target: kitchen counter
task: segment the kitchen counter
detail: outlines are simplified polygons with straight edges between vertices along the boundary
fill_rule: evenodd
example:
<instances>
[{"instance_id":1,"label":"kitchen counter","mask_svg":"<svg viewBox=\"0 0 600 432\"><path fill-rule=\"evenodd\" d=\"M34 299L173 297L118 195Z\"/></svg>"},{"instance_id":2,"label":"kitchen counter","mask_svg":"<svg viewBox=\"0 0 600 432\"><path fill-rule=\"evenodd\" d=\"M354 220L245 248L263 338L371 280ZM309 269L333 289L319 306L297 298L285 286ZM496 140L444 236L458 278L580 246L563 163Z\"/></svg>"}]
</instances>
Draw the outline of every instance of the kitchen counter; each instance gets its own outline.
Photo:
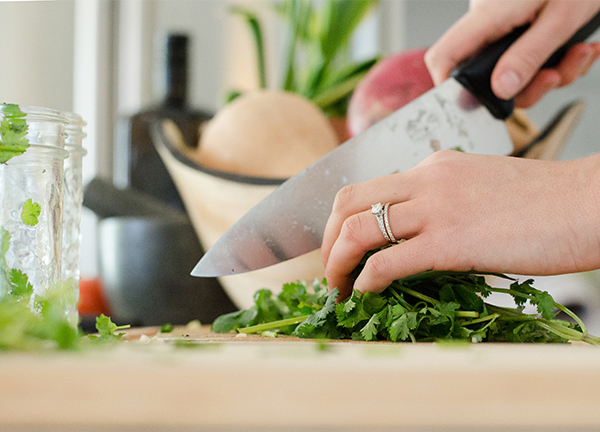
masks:
<instances>
[{"instance_id":1,"label":"kitchen counter","mask_svg":"<svg viewBox=\"0 0 600 432\"><path fill-rule=\"evenodd\" d=\"M56 352L39 354L7 353L0 354L0 429L13 428L20 430L162 430L255 430L259 431L304 430L507 430L592 430L600 428L600 349L581 344L563 345L484 344L458 345L337 342L324 344L289 337L269 338L258 336L215 335L204 328L181 328L147 342L157 329L134 329L127 333L127 341L112 349L90 350L74 353Z\"/></svg>"}]
</instances>

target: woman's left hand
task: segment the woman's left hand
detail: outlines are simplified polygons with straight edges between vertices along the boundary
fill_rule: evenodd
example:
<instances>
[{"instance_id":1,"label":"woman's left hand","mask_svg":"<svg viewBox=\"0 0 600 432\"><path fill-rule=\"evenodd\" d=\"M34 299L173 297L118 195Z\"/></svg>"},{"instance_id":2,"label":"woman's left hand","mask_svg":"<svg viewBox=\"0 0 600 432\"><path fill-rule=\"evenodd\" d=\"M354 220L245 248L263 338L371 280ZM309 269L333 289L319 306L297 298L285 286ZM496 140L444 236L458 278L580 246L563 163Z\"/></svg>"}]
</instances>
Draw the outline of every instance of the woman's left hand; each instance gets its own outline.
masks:
<instances>
[{"instance_id":1,"label":"woman's left hand","mask_svg":"<svg viewBox=\"0 0 600 432\"><path fill-rule=\"evenodd\" d=\"M338 193L325 231L322 252L328 286L340 289L340 298L348 297L353 287L361 291L382 291L394 280L427 270L480 271L544 275L575 272L600 268L600 155L575 161L553 162L498 156L476 155L453 151L438 151L410 171L379 178L345 188ZM389 219L394 236L405 241L376 253L370 257L357 280L353 282L351 274L367 252L388 245L371 210L371 204L390 202Z\"/></svg>"}]
</instances>

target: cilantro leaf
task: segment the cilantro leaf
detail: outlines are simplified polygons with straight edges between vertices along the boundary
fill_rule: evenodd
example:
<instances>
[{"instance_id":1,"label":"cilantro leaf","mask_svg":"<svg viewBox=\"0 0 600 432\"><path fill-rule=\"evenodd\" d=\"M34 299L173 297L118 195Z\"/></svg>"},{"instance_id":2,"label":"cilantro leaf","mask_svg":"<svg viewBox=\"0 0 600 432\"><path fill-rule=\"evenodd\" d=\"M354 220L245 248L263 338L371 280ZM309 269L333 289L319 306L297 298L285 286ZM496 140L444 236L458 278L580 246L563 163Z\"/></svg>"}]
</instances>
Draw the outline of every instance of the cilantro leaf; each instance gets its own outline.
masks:
<instances>
[{"instance_id":1,"label":"cilantro leaf","mask_svg":"<svg viewBox=\"0 0 600 432\"><path fill-rule=\"evenodd\" d=\"M26 114L21 111L18 105L12 104L7 104L2 109L3 118L0 122L0 163L5 163L12 158L20 155L26 151L29 146L29 141L26 137L28 130L28 126L25 120Z\"/></svg>"},{"instance_id":2,"label":"cilantro leaf","mask_svg":"<svg viewBox=\"0 0 600 432\"><path fill-rule=\"evenodd\" d=\"M11 269L10 274L11 289L14 296L24 297L33 293L33 286L29 283L27 275L18 269Z\"/></svg>"},{"instance_id":3,"label":"cilantro leaf","mask_svg":"<svg viewBox=\"0 0 600 432\"><path fill-rule=\"evenodd\" d=\"M377 339L377 335L380 330L381 324L387 322L388 311L388 307L386 307L379 312L371 316L371 317L367 323L360 331L361 334L364 340L368 341Z\"/></svg>"},{"instance_id":4,"label":"cilantro leaf","mask_svg":"<svg viewBox=\"0 0 600 432\"><path fill-rule=\"evenodd\" d=\"M362 322L370 319L371 315L366 312L363 301L362 302L363 294L359 291L353 290L351 297L344 302L338 304L335 309L338 324L343 327L352 328Z\"/></svg>"},{"instance_id":5,"label":"cilantro leaf","mask_svg":"<svg viewBox=\"0 0 600 432\"><path fill-rule=\"evenodd\" d=\"M255 305L257 309L257 315L254 321L255 324L279 320L283 317L282 316L280 309L276 301L272 297L272 292L267 289L261 289L255 293L254 297Z\"/></svg>"},{"instance_id":6,"label":"cilantro leaf","mask_svg":"<svg viewBox=\"0 0 600 432\"><path fill-rule=\"evenodd\" d=\"M38 217L40 216L41 212L41 206L37 203L33 202L31 198L30 200L25 201L23 205L21 214L21 218L24 223L29 226L33 226L37 225L38 221Z\"/></svg>"},{"instance_id":7,"label":"cilantro leaf","mask_svg":"<svg viewBox=\"0 0 600 432\"><path fill-rule=\"evenodd\" d=\"M537 293L536 292L534 304L536 304L538 312L542 315L542 317L548 320L553 319L555 315L555 311L556 305L553 297L546 291Z\"/></svg>"},{"instance_id":8,"label":"cilantro leaf","mask_svg":"<svg viewBox=\"0 0 600 432\"><path fill-rule=\"evenodd\" d=\"M533 280L529 279L521 283L517 282L519 281L513 282L510 286L510 290L516 293L527 295L535 295L538 291L531 286L532 281ZM513 294L514 301L517 306L523 306L527 302L527 298L523 296L515 295Z\"/></svg>"},{"instance_id":9,"label":"cilantro leaf","mask_svg":"<svg viewBox=\"0 0 600 432\"><path fill-rule=\"evenodd\" d=\"M121 329L125 329L130 327L129 325L119 326L112 322L109 316L102 314L96 318L96 328L98 332L99 336L90 335L90 339L94 342L99 343L105 343L116 342L120 340L125 333L121 333L115 334L114 332Z\"/></svg>"},{"instance_id":10,"label":"cilantro leaf","mask_svg":"<svg viewBox=\"0 0 600 432\"><path fill-rule=\"evenodd\" d=\"M417 319L417 312L407 312L394 319L390 320L388 327L388 330L390 334L391 340L395 342L398 340L405 340L408 338L411 331L416 329L418 324Z\"/></svg>"},{"instance_id":11,"label":"cilantro leaf","mask_svg":"<svg viewBox=\"0 0 600 432\"><path fill-rule=\"evenodd\" d=\"M367 323L360 331L363 338L368 341L376 339L376 336L378 332L378 327L380 323L380 320L377 314L376 314L371 316L371 317Z\"/></svg>"},{"instance_id":12,"label":"cilantro leaf","mask_svg":"<svg viewBox=\"0 0 600 432\"><path fill-rule=\"evenodd\" d=\"M308 337L320 328L323 330L335 330L330 327L333 325L335 329L335 320L333 323L327 319L331 316L335 317L336 303L337 298L339 295L339 290L335 287L329 294L323 308L316 312L304 321L305 322L300 323L294 332L295 335L302 337Z\"/></svg>"},{"instance_id":13,"label":"cilantro leaf","mask_svg":"<svg viewBox=\"0 0 600 432\"><path fill-rule=\"evenodd\" d=\"M253 322L257 315L257 308L254 306L246 310L237 311L225 314L220 316L212 322L211 330L216 333L227 333L237 329L249 326Z\"/></svg>"},{"instance_id":14,"label":"cilantro leaf","mask_svg":"<svg viewBox=\"0 0 600 432\"><path fill-rule=\"evenodd\" d=\"M470 289L464 284L459 284L452 287L456 296L456 300L460 305L463 309L474 311L481 313L484 309L484 303L482 299L474 290Z\"/></svg>"}]
</instances>

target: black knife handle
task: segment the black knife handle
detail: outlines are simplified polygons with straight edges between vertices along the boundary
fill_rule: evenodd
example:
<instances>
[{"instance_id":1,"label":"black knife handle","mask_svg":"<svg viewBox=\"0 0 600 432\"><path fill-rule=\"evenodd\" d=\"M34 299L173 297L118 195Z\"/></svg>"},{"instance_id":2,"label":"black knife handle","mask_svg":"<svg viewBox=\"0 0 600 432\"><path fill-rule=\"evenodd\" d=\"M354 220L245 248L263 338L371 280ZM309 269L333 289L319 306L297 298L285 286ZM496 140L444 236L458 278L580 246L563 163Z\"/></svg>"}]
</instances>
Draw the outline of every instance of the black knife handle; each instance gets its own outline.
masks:
<instances>
[{"instance_id":1,"label":"black knife handle","mask_svg":"<svg viewBox=\"0 0 600 432\"><path fill-rule=\"evenodd\" d=\"M491 89L491 74L497 62L501 56L527 29L530 25L525 25L514 30L506 36L492 43L477 55L461 64L451 75L473 94L482 104L486 106L492 115L497 118L503 120L507 118L512 114L514 107L514 99L505 100L498 98ZM592 19L575 33L566 43L556 50L540 69L551 68L559 64L569 48L576 44L585 41L600 25L600 11Z\"/></svg>"}]
</instances>

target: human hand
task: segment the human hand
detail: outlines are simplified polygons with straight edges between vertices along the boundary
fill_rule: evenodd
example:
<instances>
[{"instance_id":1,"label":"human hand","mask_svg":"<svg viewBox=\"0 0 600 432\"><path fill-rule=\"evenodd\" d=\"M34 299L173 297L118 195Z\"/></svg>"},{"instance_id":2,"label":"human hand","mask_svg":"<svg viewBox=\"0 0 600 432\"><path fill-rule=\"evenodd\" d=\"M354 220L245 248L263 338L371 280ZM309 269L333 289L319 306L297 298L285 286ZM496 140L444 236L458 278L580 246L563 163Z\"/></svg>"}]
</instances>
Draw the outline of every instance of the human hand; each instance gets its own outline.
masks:
<instances>
[{"instance_id":1,"label":"human hand","mask_svg":"<svg viewBox=\"0 0 600 432\"><path fill-rule=\"evenodd\" d=\"M555 162L495 156L469 154L453 151L438 151L409 171L379 178L344 188L338 194L325 231L322 252L329 289L339 288L342 299L350 294L353 287L361 291L382 291L394 280L428 270L485 271L519 274L547 275L591 270L600 267L600 187L600 155L574 161ZM389 213L390 225L395 238L407 240L371 255L353 286L351 274L365 254L387 244L371 211L371 204L391 202Z\"/></svg>"},{"instance_id":2,"label":"human hand","mask_svg":"<svg viewBox=\"0 0 600 432\"><path fill-rule=\"evenodd\" d=\"M535 105L550 89L567 85L586 73L600 55L600 43L582 43L573 45L556 68L540 70L545 61L579 29L600 10L600 0L472 0L469 11L438 40L426 53L425 60L436 85L444 81L460 62L474 55L492 42L499 39L518 27L530 23L530 27L500 58L491 77L492 90L501 99L515 98L515 106L525 108Z\"/></svg>"}]
</instances>

